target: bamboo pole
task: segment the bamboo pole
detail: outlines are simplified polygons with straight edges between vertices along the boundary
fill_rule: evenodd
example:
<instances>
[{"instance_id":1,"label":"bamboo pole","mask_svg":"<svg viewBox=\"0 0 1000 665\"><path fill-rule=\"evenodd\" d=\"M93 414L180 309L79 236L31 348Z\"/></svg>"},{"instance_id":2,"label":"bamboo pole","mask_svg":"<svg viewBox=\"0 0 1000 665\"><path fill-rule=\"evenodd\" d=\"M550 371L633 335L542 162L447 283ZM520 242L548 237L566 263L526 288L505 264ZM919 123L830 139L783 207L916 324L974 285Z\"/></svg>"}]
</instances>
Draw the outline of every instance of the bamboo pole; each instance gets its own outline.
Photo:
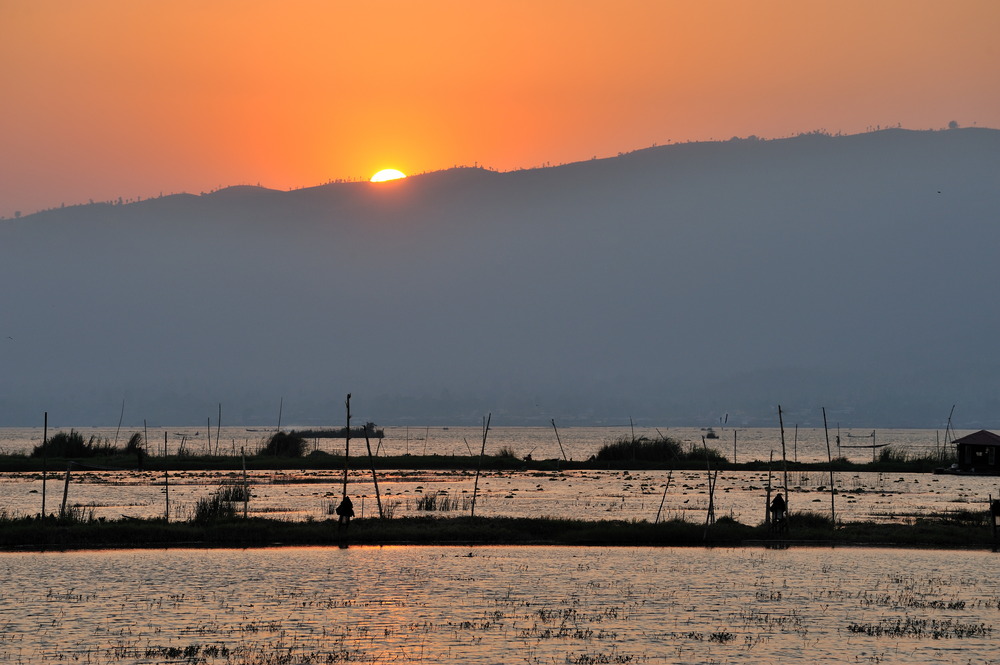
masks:
<instances>
[{"instance_id":1,"label":"bamboo pole","mask_svg":"<svg viewBox=\"0 0 1000 665\"><path fill-rule=\"evenodd\" d=\"M735 465L737 462L737 431L734 427L733 433L734 437L733 446L733 464Z\"/></svg>"},{"instance_id":2,"label":"bamboo pole","mask_svg":"<svg viewBox=\"0 0 1000 665\"><path fill-rule=\"evenodd\" d=\"M61 518L66 516L66 508L68 496L68 490L70 479L70 474L73 462L69 462L67 465L64 484L64 489L62 503L60 511L60 516Z\"/></svg>"},{"instance_id":3,"label":"bamboo pole","mask_svg":"<svg viewBox=\"0 0 1000 665\"><path fill-rule=\"evenodd\" d=\"M794 427L793 446L793 460L796 464L798 463L797 452L798 427L797 422Z\"/></svg>"},{"instance_id":4,"label":"bamboo pole","mask_svg":"<svg viewBox=\"0 0 1000 665\"><path fill-rule=\"evenodd\" d=\"M47 410L44 414L43 443L43 473L41 514L43 518L46 516L46 496L47 474Z\"/></svg>"},{"instance_id":5,"label":"bamboo pole","mask_svg":"<svg viewBox=\"0 0 1000 665\"><path fill-rule=\"evenodd\" d=\"M243 516L246 521L248 514L249 486L248 484L246 462L245 450L242 446L241 449L242 466L243 480L244 508Z\"/></svg>"},{"instance_id":6,"label":"bamboo pole","mask_svg":"<svg viewBox=\"0 0 1000 665\"><path fill-rule=\"evenodd\" d=\"M219 403L218 412L217 431L215 451L215 454L218 455L219 451L221 431L222 405L223 404Z\"/></svg>"},{"instance_id":7,"label":"bamboo pole","mask_svg":"<svg viewBox=\"0 0 1000 665\"><path fill-rule=\"evenodd\" d=\"M118 427L116 430L114 445L117 446L117 444L121 427L123 420L125 404L125 400L123 398L122 404L119 423L118 422Z\"/></svg>"},{"instance_id":8,"label":"bamboo pole","mask_svg":"<svg viewBox=\"0 0 1000 665\"><path fill-rule=\"evenodd\" d=\"M379 514L379 518L383 519L383 512L375 466L374 459L370 445L369 432L369 428L366 423L365 430L365 435L366 445L368 453L376 496Z\"/></svg>"},{"instance_id":9,"label":"bamboo pole","mask_svg":"<svg viewBox=\"0 0 1000 665\"><path fill-rule=\"evenodd\" d=\"M478 491L478 483L481 471L482 460L485 452L485 448L491 416L491 412L484 420L483 429L483 437L482 446L476 473L474 487L474 492L471 507L470 516L474 517Z\"/></svg>"},{"instance_id":10,"label":"bamboo pole","mask_svg":"<svg viewBox=\"0 0 1000 665\"><path fill-rule=\"evenodd\" d=\"M279 412L278 417L277 426L276 430L280 432L283 407L283 396L281 396L279 404Z\"/></svg>"},{"instance_id":11,"label":"bamboo pole","mask_svg":"<svg viewBox=\"0 0 1000 665\"><path fill-rule=\"evenodd\" d=\"M351 394L349 393L346 398L346 425L345 452L345 457L343 479L343 488L342 497L347 497L348 471L349 451L351 419L350 406Z\"/></svg>"},{"instance_id":12,"label":"bamboo pole","mask_svg":"<svg viewBox=\"0 0 1000 665\"><path fill-rule=\"evenodd\" d=\"M771 526L771 511L770 509L771 505L772 483L772 471L774 451L772 449L769 456L768 473L767 491L765 511L765 525L769 527Z\"/></svg>"},{"instance_id":13,"label":"bamboo pole","mask_svg":"<svg viewBox=\"0 0 1000 665\"><path fill-rule=\"evenodd\" d=\"M564 461L568 461L563 447L561 441L561 439L557 428L554 419L551 419L551 423L553 427L562 456Z\"/></svg>"},{"instance_id":14,"label":"bamboo pole","mask_svg":"<svg viewBox=\"0 0 1000 665\"><path fill-rule=\"evenodd\" d=\"M715 520L714 497L714 485L713 476L710 463L710 459L705 436L701 436L705 455L708 478L709 494L709 501L706 519L706 526L714 524Z\"/></svg>"},{"instance_id":15,"label":"bamboo pole","mask_svg":"<svg viewBox=\"0 0 1000 665\"><path fill-rule=\"evenodd\" d=\"M164 431L164 467L165 499L165 521L169 522L170 509L169 496L169 474L167 458L168 447L167 440L167 431Z\"/></svg>"},{"instance_id":16,"label":"bamboo pole","mask_svg":"<svg viewBox=\"0 0 1000 665\"><path fill-rule=\"evenodd\" d=\"M672 469L668 473L667 483L666 483L660 505L654 523L659 523L660 517L667 493L669 487L671 483L672 477Z\"/></svg>"},{"instance_id":17,"label":"bamboo pole","mask_svg":"<svg viewBox=\"0 0 1000 665\"><path fill-rule=\"evenodd\" d=\"M790 507L788 484L788 473L783 419L781 406L778 404L779 423L780 427L782 450L784 498L786 506L786 524L788 520L787 516L790 515Z\"/></svg>"},{"instance_id":18,"label":"bamboo pole","mask_svg":"<svg viewBox=\"0 0 1000 665\"><path fill-rule=\"evenodd\" d=\"M831 515L831 521L836 529L835 508L835 498L834 475L834 471L832 463L832 456L825 406L822 410L824 422L824 428L828 457L830 481Z\"/></svg>"},{"instance_id":19,"label":"bamboo pole","mask_svg":"<svg viewBox=\"0 0 1000 665\"><path fill-rule=\"evenodd\" d=\"M996 552L1000 543L998 540L998 527L997 523L1000 518L996 512L997 508L992 497L992 494L989 494L989 517L991 524L993 539L994 542L993 551ZM1000 498L996 501L1000 502Z\"/></svg>"}]
</instances>

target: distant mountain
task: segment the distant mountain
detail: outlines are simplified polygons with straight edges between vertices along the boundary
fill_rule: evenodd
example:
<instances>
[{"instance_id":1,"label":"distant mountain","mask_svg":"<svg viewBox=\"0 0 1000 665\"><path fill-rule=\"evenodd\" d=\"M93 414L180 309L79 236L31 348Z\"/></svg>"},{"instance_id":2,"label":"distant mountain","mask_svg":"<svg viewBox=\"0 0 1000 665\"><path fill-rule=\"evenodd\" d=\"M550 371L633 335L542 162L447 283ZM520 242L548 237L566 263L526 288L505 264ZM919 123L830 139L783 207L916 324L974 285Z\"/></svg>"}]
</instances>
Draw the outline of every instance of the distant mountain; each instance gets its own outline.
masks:
<instances>
[{"instance_id":1,"label":"distant mountain","mask_svg":"<svg viewBox=\"0 0 1000 665\"><path fill-rule=\"evenodd\" d=\"M1000 131L971 128L928 132L894 130L840 137L809 135L780 140L750 139L662 146L600 160L503 174L465 167L382 184L342 183L287 192L239 186L199 196L176 195L124 205L90 204L0 221L0 424L37 425L44 410L61 423L82 425L115 423L124 398L127 423L199 424L225 404L224 424L273 424L283 397L286 423L340 423L344 396L352 391L359 422L475 424L489 411L495 424L599 423L716 424L725 413L734 424L776 424L777 403L799 424L821 424L820 406L845 426L940 426L956 403L956 424L968 428L1000 425L1000 318L994 264L1000 241Z\"/></svg>"}]
</instances>

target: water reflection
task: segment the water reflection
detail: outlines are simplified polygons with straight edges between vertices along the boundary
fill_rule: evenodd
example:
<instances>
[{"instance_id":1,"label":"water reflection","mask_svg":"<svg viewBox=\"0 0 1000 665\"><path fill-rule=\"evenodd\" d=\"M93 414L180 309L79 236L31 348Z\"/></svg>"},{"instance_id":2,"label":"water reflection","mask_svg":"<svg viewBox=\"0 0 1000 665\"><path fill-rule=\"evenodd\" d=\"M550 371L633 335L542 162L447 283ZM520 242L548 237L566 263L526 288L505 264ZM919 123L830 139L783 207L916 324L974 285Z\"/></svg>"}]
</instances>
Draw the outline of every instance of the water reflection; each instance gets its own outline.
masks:
<instances>
[{"instance_id":1,"label":"water reflection","mask_svg":"<svg viewBox=\"0 0 1000 665\"><path fill-rule=\"evenodd\" d=\"M91 553L0 554L0 626L0 662L53 662L60 659L104 663L198 662L213 663L339 662L402 663L671 663L778 662L790 659L837 662L930 663L996 662L994 626L1000 618L1000 587L991 573L997 556L989 553L851 549L798 549L794 550L534 547L353 547L347 550L308 548L239 551L225 550L124 551Z\"/></svg>"}]
</instances>

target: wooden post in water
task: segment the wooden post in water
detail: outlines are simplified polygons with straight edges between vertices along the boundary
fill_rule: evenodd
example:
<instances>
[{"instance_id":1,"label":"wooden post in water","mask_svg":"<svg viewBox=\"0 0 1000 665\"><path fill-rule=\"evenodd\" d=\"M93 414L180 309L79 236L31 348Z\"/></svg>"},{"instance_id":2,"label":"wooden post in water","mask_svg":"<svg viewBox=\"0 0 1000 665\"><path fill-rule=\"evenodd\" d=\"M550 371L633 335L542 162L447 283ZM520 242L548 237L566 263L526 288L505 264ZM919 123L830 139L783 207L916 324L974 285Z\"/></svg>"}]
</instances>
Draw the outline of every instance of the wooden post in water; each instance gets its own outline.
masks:
<instances>
[{"instance_id":1,"label":"wooden post in water","mask_svg":"<svg viewBox=\"0 0 1000 665\"><path fill-rule=\"evenodd\" d=\"M989 516L991 523L994 544L993 551L997 552L1000 545L1000 541L998 541L998 522L1000 522L1000 499L994 500L991 493L989 496Z\"/></svg>"},{"instance_id":2,"label":"wooden post in water","mask_svg":"<svg viewBox=\"0 0 1000 665\"><path fill-rule=\"evenodd\" d=\"M249 485L248 484L246 463L245 450L242 446L240 451L242 460L243 483L244 505L243 517L246 521L248 515Z\"/></svg>"},{"instance_id":3,"label":"wooden post in water","mask_svg":"<svg viewBox=\"0 0 1000 665\"><path fill-rule=\"evenodd\" d=\"M703 449L706 459L706 464L708 476L709 496L709 501L706 519L706 526L714 524L715 520L714 497L714 481L710 463L710 459L705 436L702 436Z\"/></svg>"},{"instance_id":4,"label":"wooden post in water","mask_svg":"<svg viewBox=\"0 0 1000 665\"><path fill-rule=\"evenodd\" d=\"M478 483L480 475L483 456L484 456L491 415L491 413L484 419L483 430L483 437L482 446L476 473L474 487L474 492L471 507L470 516L474 517L478 491Z\"/></svg>"},{"instance_id":5,"label":"wooden post in water","mask_svg":"<svg viewBox=\"0 0 1000 665\"><path fill-rule=\"evenodd\" d=\"M798 424L796 423L794 428L793 445L793 460L796 464L798 463L797 454L797 448L798 428Z\"/></svg>"},{"instance_id":6,"label":"wooden post in water","mask_svg":"<svg viewBox=\"0 0 1000 665\"><path fill-rule=\"evenodd\" d=\"M773 450L771 449L769 457L767 490L765 510L765 524L769 529L771 525L771 511L770 509L772 489L772 476L773 454Z\"/></svg>"},{"instance_id":7,"label":"wooden post in water","mask_svg":"<svg viewBox=\"0 0 1000 665\"><path fill-rule=\"evenodd\" d=\"M379 514L379 518L383 519L383 512L375 467L374 460L370 446L369 433L369 427L366 422L365 429L365 435L366 445L370 462L374 486L376 494L377 503Z\"/></svg>"},{"instance_id":8,"label":"wooden post in water","mask_svg":"<svg viewBox=\"0 0 1000 665\"><path fill-rule=\"evenodd\" d=\"M788 485L788 475L786 451L782 411L781 406L778 404L778 410L782 449L783 473L784 497L786 505L786 524L788 521L788 515L790 515L790 501Z\"/></svg>"},{"instance_id":9,"label":"wooden post in water","mask_svg":"<svg viewBox=\"0 0 1000 665\"><path fill-rule=\"evenodd\" d=\"M216 442L215 451L215 455L219 455L219 451L221 432L222 403L219 403L218 414Z\"/></svg>"},{"instance_id":10,"label":"wooden post in water","mask_svg":"<svg viewBox=\"0 0 1000 665\"><path fill-rule=\"evenodd\" d=\"M61 508L60 511L60 517L66 517L66 508L68 496L68 490L70 479L70 473L73 462L69 462L67 465L64 484L64 490Z\"/></svg>"},{"instance_id":11,"label":"wooden post in water","mask_svg":"<svg viewBox=\"0 0 1000 665\"><path fill-rule=\"evenodd\" d=\"M165 477L164 475L165 491L165 521L169 522L170 506L169 501L169 473L167 459L168 446L167 441L167 431L164 431L164 469Z\"/></svg>"},{"instance_id":12,"label":"wooden post in water","mask_svg":"<svg viewBox=\"0 0 1000 665\"><path fill-rule=\"evenodd\" d=\"M835 498L834 475L834 471L832 463L832 456L825 407L823 407L822 410L824 421L824 429L828 454L829 471L830 481L831 509L831 518L834 528L836 528L835 509Z\"/></svg>"},{"instance_id":13,"label":"wooden post in water","mask_svg":"<svg viewBox=\"0 0 1000 665\"><path fill-rule=\"evenodd\" d=\"M668 473L667 483L666 483L660 505L656 517L654 524L659 522L660 517L667 493L669 487L671 483L672 477L672 469Z\"/></svg>"},{"instance_id":14,"label":"wooden post in water","mask_svg":"<svg viewBox=\"0 0 1000 665\"><path fill-rule=\"evenodd\" d=\"M47 410L44 414L43 443L43 479L41 513L43 519L46 515L46 495L47 473Z\"/></svg>"},{"instance_id":15,"label":"wooden post in water","mask_svg":"<svg viewBox=\"0 0 1000 665\"><path fill-rule=\"evenodd\" d=\"M553 427L562 456L564 461L568 461L566 457L564 449L561 443L561 439L558 432L554 419L551 419L551 423Z\"/></svg>"},{"instance_id":16,"label":"wooden post in water","mask_svg":"<svg viewBox=\"0 0 1000 665\"><path fill-rule=\"evenodd\" d=\"M737 462L737 431L734 427L733 433L734 437L733 448L733 464L735 465Z\"/></svg>"},{"instance_id":17,"label":"wooden post in water","mask_svg":"<svg viewBox=\"0 0 1000 665\"><path fill-rule=\"evenodd\" d=\"M121 426L123 421L125 404L125 400L123 398L122 404L119 423L117 428L115 438L114 445L116 448Z\"/></svg>"},{"instance_id":18,"label":"wooden post in water","mask_svg":"<svg viewBox=\"0 0 1000 665\"><path fill-rule=\"evenodd\" d=\"M343 487L342 498L347 496L348 472L349 448L351 429L350 431L351 423L350 402L351 394L347 394L346 401L346 426L345 451L345 455L343 479Z\"/></svg>"}]
</instances>

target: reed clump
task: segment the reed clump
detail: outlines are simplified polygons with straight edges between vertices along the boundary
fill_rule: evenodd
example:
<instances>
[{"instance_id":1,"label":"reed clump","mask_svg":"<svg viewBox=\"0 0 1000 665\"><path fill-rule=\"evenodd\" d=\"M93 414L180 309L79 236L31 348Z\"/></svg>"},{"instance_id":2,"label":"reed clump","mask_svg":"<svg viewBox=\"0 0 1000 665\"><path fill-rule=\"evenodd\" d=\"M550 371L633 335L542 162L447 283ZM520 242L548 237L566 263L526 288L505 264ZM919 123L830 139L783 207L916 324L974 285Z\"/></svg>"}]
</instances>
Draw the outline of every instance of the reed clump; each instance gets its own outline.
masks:
<instances>
[{"instance_id":1,"label":"reed clump","mask_svg":"<svg viewBox=\"0 0 1000 665\"><path fill-rule=\"evenodd\" d=\"M64 432L56 433L46 441L34 447L31 453L31 457L77 458L85 458L103 456L109 456L122 453L119 449L105 439L99 439L95 436L91 436L87 441L77 430L72 430L68 433Z\"/></svg>"},{"instance_id":2,"label":"reed clump","mask_svg":"<svg viewBox=\"0 0 1000 665\"><path fill-rule=\"evenodd\" d=\"M691 445L686 451L679 441L663 435L654 438L622 436L612 440L602 446L594 457L596 462L627 462L631 461L653 463L676 462L703 462L707 460L717 465L728 461L717 450L703 446Z\"/></svg>"},{"instance_id":3,"label":"reed clump","mask_svg":"<svg viewBox=\"0 0 1000 665\"><path fill-rule=\"evenodd\" d=\"M209 496L198 499L194 508L193 522L201 524L235 519L237 515L237 503L244 503L250 499L250 487L245 484L226 483L221 485Z\"/></svg>"},{"instance_id":4,"label":"reed clump","mask_svg":"<svg viewBox=\"0 0 1000 665\"><path fill-rule=\"evenodd\" d=\"M279 431L273 434L267 441L263 448L259 451L259 455L271 457L299 458L303 456L307 447L307 441L303 436L295 432L288 433Z\"/></svg>"}]
</instances>

